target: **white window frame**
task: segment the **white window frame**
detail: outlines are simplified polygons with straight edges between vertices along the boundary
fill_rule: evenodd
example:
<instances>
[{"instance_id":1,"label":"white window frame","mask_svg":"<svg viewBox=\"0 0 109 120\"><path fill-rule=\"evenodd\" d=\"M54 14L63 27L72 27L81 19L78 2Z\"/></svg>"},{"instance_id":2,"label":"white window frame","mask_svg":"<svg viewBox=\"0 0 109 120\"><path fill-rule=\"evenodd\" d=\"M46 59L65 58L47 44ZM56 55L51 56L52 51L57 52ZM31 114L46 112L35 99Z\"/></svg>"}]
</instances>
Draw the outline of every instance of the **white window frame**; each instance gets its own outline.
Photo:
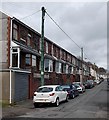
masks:
<instances>
[{"instance_id":1,"label":"white window frame","mask_svg":"<svg viewBox=\"0 0 109 120\"><path fill-rule=\"evenodd\" d=\"M32 66L36 67L36 56L34 55L32 55Z\"/></svg>"},{"instance_id":2,"label":"white window frame","mask_svg":"<svg viewBox=\"0 0 109 120\"><path fill-rule=\"evenodd\" d=\"M66 74L68 74L68 69L69 67L66 63Z\"/></svg>"},{"instance_id":3,"label":"white window frame","mask_svg":"<svg viewBox=\"0 0 109 120\"><path fill-rule=\"evenodd\" d=\"M48 42L46 42L46 53L48 53Z\"/></svg>"},{"instance_id":4,"label":"white window frame","mask_svg":"<svg viewBox=\"0 0 109 120\"><path fill-rule=\"evenodd\" d=\"M53 72L53 61L49 59L45 59L44 62L44 71L47 72ZM45 61L48 60L48 70L45 70Z\"/></svg>"},{"instance_id":5,"label":"white window frame","mask_svg":"<svg viewBox=\"0 0 109 120\"><path fill-rule=\"evenodd\" d=\"M14 54L17 54L18 56L17 61L18 59L17 66L14 67L13 64L13 59L11 59L11 67L16 68L20 68L20 48L12 48L11 52L11 56L12 58ZM16 52L12 51L15 50L16 50Z\"/></svg>"},{"instance_id":6,"label":"white window frame","mask_svg":"<svg viewBox=\"0 0 109 120\"><path fill-rule=\"evenodd\" d=\"M62 63L58 62L56 62L55 68L55 72L60 73L62 72Z\"/></svg>"}]
</instances>

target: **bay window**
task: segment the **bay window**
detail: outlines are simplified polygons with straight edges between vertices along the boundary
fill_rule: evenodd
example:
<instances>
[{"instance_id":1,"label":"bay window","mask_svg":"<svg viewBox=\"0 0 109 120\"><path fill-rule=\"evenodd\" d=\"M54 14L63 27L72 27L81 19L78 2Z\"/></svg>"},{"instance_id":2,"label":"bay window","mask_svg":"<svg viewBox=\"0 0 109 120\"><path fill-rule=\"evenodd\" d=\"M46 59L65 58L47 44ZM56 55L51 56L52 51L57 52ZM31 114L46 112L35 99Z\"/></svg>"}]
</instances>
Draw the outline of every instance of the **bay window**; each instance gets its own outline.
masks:
<instances>
[{"instance_id":1,"label":"bay window","mask_svg":"<svg viewBox=\"0 0 109 120\"><path fill-rule=\"evenodd\" d=\"M74 67L70 66L68 68L68 73L71 74L73 73L72 68Z\"/></svg>"},{"instance_id":2,"label":"bay window","mask_svg":"<svg viewBox=\"0 0 109 120\"><path fill-rule=\"evenodd\" d=\"M66 73L66 64L63 64L63 73Z\"/></svg>"},{"instance_id":3,"label":"bay window","mask_svg":"<svg viewBox=\"0 0 109 120\"><path fill-rule=\"evenodd\" d=\"M26 54L26 61L25 61L27 66L30 66L31 64L31 55L30 54Z\"/></svg>"},{"instance_id":4,"label":"bay window","mask_svg":"<svg viewBox=\"0 0 109 120\"><path fill-rule=\"evenodd\" d=\"M32 66L35 67L36 67L36 56L32 55Z\"/></svg>"},{"instance_id":5,"label":"bay window","mask_svg":"<svg viewBox=\"0 0 109 120\"><path fill-rule=\"evenodd\" d=\"M68 65L66 65L66 72L68 75Z\"/></svg>"},{"instance_id":6,"label":"bay window","mask_svg":"<svg viewBox=\"0 0 109 120\"><path fill-rule=\"evenodd\" d=\"M49 59L45 59L44 62L44 71L47 72L52 72L53 70L53 61Z\"/></svg>"},{"instance_id":7,"label":"bay window","mask_svg":"<svg viewBox=\"0 0 109 120\"><path fill-rule=\"evenodd\" d=\"M58 62L56 62L56 64L55 69L57 73L61 73L62 71L62 63Z\"/></svg>"}]
</instances>

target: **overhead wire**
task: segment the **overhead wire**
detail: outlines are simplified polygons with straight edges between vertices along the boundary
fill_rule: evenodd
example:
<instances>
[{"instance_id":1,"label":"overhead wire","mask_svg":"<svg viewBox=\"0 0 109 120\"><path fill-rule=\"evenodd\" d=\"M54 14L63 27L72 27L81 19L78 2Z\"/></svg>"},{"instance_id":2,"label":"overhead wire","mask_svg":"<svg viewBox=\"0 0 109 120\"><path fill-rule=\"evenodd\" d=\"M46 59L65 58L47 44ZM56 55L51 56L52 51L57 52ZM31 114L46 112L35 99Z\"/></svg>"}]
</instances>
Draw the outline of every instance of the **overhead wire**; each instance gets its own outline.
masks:
<instances>
[{"instance_id":1,"label":"overhead wire","mask_svg":"<svg viewBox=\"0 0 109 120\"><path fill-rule=\"evenodd\" d=\"M67 37L71 40L81 49L81 47L68 35L57 23L47 12L46 13L49 17L57 26Z\"/></svg>"},{"instance_id":2,"label":"overhead wire","mask_svg":"<svg viewBox=\"0 0 109 120\"><path fill-rule=\"evenodd\" d=\"M33 15L41 11L42 10L39 10L35 12L26 16L22 18L20 18L20 20L24 19Z\"/></svg>"},{"instance_id":3,"label":"overhead wire","mask_svg":"<svg viewBox=\"0 0 109 120\"><path fill-rule=\"evenodd\" d=\"M83 47L81 47L68 35L57 23L48 13L49 12L45 11L48 16L56 25L68 38L72 41L73 41L73 44L74 42L76 46L81 49ZM83 52L85 56L86 56L88 60L92 61L93 60L89 59L88 55L84 52Z\"/></svg>"},{"instance_id":4,"label":"overhead wire","mask_svg":"<svg viewBox=\"0 0 109 120\"><path fill-rule=\"evenodd\" d=\"M72 41L73 41L73 44L74 42L76 46L81 49L83 47L81 47L68 35L57 23L48 13L49 12L45 11L48 16L55 24L67 37ZM26 18L31 16L41 11L42 10L39 10L35 12L26 16L22 18L19 19L21 20L26 19ZM85 53L85 52L83 53L86 55L87 59L91 60L89 58ZM6 18L0 18L1 19L8 19Z\"/></svg>"}]
</instances>

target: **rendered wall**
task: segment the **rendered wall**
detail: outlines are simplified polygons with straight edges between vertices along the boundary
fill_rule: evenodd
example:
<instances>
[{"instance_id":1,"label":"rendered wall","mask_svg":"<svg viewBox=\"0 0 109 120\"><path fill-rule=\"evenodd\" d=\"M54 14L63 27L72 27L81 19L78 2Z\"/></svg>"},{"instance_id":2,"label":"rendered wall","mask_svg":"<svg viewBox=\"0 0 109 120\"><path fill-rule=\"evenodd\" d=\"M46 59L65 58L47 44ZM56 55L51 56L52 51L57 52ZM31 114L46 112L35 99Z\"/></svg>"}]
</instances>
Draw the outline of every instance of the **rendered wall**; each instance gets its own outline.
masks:
<instances>
[{"instance_id":1,"label":"rendered wall","mask_svg":"<svg viewBox=\"0 0 109 120\"><path fill-rule=\"evenodd\" d=\"M0 83L2 81L2 98L3 102L9 103L10 87L9 89L10 83L10 72L0 72L0 77L2 75L2 79L0 78ZM14 87L14 74L12 71L11 75L12 73L12 80L11 78L12 82L12 90L11 88L12 94L12 99L13 101Z\"/></svg>"},{"instance_id":2,"label":"rendered wall","mask_svg":"<svg viewBox=\"0 0 109 120\"><path fill-rule=\"evenodd\" d=\"M6 15L0 12L0 18L3 18L1 19L0 20L0 69L7 69L8 65L7 67L7 61L8 57L7 59L8 50L8 46L7 43L8 45L7 34L7 21L8 23L7 16Z\"/></svg>"}]
</instances>

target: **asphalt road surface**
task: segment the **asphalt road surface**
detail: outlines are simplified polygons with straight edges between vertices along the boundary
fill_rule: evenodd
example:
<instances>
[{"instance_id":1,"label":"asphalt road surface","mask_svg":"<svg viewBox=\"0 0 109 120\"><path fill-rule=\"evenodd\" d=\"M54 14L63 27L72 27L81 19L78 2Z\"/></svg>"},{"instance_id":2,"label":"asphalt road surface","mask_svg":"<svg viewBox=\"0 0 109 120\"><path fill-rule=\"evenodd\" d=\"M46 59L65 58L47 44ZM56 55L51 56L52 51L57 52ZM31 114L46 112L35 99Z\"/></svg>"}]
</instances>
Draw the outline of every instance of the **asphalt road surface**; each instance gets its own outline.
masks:
<instances>
[{"instance_id":1,"label":"asphalt road surface","mask_svg":"<svg viewBox=\"0 0 109 120\"><path fill-rule=\"evenodd\" d=\"M50 105L51 106L40 106L39 108L35 108L31 111L27 112L25 115L19 116L17 117L24 117L29 118L27 117L34 118L109 118L108 112L109 112L107 108L108 108L107 104L108 100L109 100L107 96L108 96L109 92L109 85L107 88L107 81L105 80L100 84L91 89L87 89L85 93L81 94L77 97L74 99L69 100L69 102L65 102L60 104L59 107L54 107Z\"/></svg>"}]
</instances>

